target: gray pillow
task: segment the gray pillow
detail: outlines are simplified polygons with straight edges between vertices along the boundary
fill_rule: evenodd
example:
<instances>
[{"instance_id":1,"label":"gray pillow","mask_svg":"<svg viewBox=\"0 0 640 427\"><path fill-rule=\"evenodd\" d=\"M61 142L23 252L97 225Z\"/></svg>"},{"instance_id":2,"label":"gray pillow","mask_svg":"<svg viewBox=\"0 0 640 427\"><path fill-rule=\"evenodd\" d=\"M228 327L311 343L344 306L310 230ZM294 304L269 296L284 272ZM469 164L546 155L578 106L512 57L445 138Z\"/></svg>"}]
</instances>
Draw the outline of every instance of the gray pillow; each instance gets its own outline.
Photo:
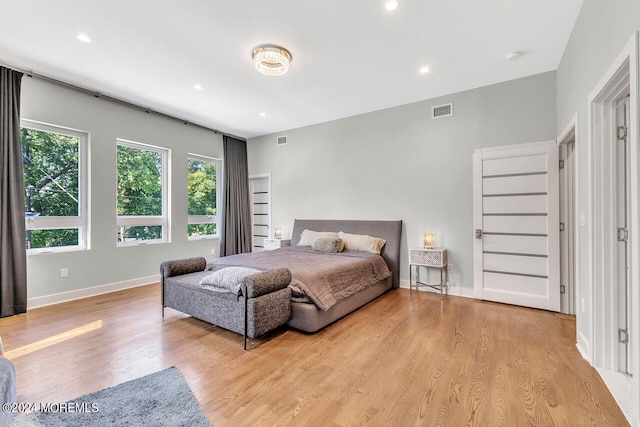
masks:
<instances>
[{"instance_id":1,"label":"gray pillow","mask_svg":"<svg viewBox=\"0 0 640 427\"><path fill-rule=\"evenodd\" d=\"M322 238L318 238L313 241L312 246L313 249L320 252L331 253L336 253L344 251L344 243L341 238L333 237L324 237Z\"/></svg>"},{"instance_id":2,"label":"gray pillow","mask_svg":"<svg viewBox=\"0 0 640 427\"><path fill-rule=\"evenodd\" d=\"M200 281L200 285L205 289L217 292L239 294L240 288L243 280L247 277L255 274L262 273L262 271L254 268L242 267L227 267L216 271L206 276Z\"/></svg>"}]
</instances>

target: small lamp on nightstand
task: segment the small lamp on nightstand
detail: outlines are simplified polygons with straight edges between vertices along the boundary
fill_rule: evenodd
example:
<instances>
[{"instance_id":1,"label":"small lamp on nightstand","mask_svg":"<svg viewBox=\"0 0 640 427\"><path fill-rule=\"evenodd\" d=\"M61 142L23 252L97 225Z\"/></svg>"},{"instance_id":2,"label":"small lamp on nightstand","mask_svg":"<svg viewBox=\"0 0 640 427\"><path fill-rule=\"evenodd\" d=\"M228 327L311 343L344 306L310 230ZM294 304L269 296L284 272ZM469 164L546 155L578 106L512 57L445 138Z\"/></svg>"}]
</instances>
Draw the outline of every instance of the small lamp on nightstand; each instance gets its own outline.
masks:
<instances>
[{"instance_id":1,"label":"small lamp on nightstand","mask_svg":"<svg viewBox=\"0 0 640 427\"><path fill-rule=\"evenodd\" d=\"M280 227L275 227L274 232L274 238L277 239L282 239L283 233L282 228Z\"/></svg>"},{"instance_id":2,"label":"small lamp on nightstand","mask_svg":"<svg viewBox=\"0 0 640 427\"><path fill-rule=\"evenodd\" d=\"M423 240L424 248L435 248L435 237L434 233L425 233L423 237Z\"/></svg>"}]
</instances>

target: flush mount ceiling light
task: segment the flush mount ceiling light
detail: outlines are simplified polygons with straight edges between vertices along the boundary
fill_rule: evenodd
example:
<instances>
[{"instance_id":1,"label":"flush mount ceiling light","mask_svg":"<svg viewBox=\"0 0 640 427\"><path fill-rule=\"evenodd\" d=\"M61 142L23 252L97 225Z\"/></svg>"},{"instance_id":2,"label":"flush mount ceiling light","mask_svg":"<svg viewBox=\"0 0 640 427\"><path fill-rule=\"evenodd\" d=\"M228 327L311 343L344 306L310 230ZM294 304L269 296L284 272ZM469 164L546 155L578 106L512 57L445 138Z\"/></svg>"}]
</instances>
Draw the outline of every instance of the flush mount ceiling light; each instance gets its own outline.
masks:
<instances>
[{"instance_id":1,"label":"flush mount ceiling light","mask_svg":"<svg viewBox=\"0 0 640 427\"><path fill-rule=\"evenodd\" d=\"M292 56L288 50L282 47L273 45L266 45L256 48L251 54L254 64L255 69L261 73L270 76L275 76L284 74L288 71Z\"/></svg>"}]
</instances>

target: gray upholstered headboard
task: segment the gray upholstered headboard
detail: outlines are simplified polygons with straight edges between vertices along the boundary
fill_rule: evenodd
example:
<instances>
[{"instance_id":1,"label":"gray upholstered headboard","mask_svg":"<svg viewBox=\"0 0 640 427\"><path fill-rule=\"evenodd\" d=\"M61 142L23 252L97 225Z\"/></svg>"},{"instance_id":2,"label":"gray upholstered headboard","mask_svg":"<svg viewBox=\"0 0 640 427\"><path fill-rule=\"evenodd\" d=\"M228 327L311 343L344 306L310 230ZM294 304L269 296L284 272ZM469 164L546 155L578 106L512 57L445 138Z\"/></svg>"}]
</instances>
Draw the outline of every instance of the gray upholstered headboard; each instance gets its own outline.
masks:
<instances>
[{"instance_id":1,"label":"gray upholstered headboard","mask_svg":"<svg viewBox=\"0 0 640 427\"><path fill-rule=\"evenodd\" d=\"M311 220L295 219L294 224L291 241L291 245L294 246L299 242L301 233L305 228L314 231L332 231L337 232L342 231L346 233L357 234L364 234L385 239L386 243L382 250L381 254L392 272L393 282L393 288L399 287L400 277L400 251L402 228L402 220L395 221L351 220Z\"/></svg>"}]
</instances>

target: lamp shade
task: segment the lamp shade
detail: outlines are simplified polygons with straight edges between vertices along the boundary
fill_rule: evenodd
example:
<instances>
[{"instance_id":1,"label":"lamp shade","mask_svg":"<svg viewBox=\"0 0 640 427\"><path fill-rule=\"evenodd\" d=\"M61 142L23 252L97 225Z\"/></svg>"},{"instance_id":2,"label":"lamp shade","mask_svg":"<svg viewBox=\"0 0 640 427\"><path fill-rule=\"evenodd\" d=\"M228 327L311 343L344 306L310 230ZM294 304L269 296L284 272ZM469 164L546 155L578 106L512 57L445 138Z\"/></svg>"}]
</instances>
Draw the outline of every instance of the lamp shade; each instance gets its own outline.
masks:
<instances>
[{"instance_id":1,"label":"lamp shade","mask_svg":"<svg viewBox=\"0 0 640 427\"><path fill-rule=\"evenodd\" d=\"M435 246L435 237L434 233L425 233L423 237L423 243L425 248L434 248Z\"/></svg>"},{"instance_id":2,"label":"lamp shade","mask_svg":"<svg viewBox=\"0 0 640 427\"><path fill-rule=\"evenodd\" d=\"M281 239L283 234L282 228L280 227L275 227L274 232L274 238L279 239Z\"/></svg>"}]
</instances>

